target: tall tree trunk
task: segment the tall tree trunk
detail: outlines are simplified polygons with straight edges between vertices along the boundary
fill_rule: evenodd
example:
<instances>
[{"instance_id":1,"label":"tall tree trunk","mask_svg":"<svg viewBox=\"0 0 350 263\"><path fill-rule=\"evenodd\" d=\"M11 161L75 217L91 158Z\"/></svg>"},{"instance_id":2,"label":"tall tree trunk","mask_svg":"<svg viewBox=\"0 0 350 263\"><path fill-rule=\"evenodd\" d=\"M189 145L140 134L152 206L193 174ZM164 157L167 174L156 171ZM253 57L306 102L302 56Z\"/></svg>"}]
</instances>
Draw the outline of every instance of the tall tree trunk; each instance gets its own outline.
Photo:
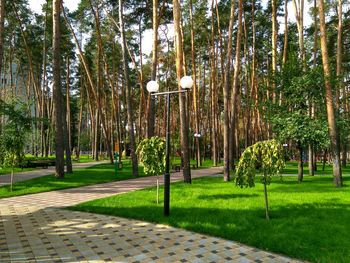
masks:
<instances>
[{"instance_id":1,"label":"tall tree trunk","mask_svg":"<svg viewBox=\"0 0 350 263\"><path fill-rule=\"evenodd\" d=\"M341 96L344 101L345 95L345 90L343 87L342 65L342 56L343 58L342 49L342 30L343 26L342 15L342 0L338 0L338 6L337 11L338 15L337 42L337 57L336 59L337 63L336 69L336 73L338 84L336 98L337 106L338 110L338 112L341 106L340 98ZM345 138L343 143L340 145L342 145L342 149L341 149L343 153L342 158L342 166L346 168L346 151L347 147L346 147L348 142L346 138ZM344 108L343 111L344 113Z\"/></svg>"},{"instance_id":2,"label":"tall tree trunk","mask_svg":"<svg viewBox=\"0 0 350 263\"><path fill-rule=\"evenodd\" d=\"M138 141L141 141L145 133L141 132L143 131L143 126L142 128L144 121L143 114L148 112L147 111L145 107L145 91L143 83L144 78L143 69L143 54L142 45L143 47L142 38L142 20L140 17L139 26L139 44L140 54L139 58L140 62L140 68L139 72L140 72L139 76L140 82L140 93L139 112L139 117L138 124L139 128Z\"/></svg>"},{"instance_id":3,"label":"tall tree trunk","mask_svg":"<svg viewBox=\"0 0 350 263\"><path fill-rule=\"evenodd\" d=\"M42 100L41 105L41 110L40 108L42 118L48 118L45 105L46 106L48 98L47 83L47 35L48 15L49 7L48 0L46 2L45 20L44 27L43 53L43 58L42 67L43 71L42 75L41 90L42 94L41 97ZM47 135L47 129L44 124L44 122L40 122L41 148L41 154L42 158L44 155L46 144L47 139L48 141Z\"/></svg>"},{"instance_id":4,"label":"tall tree trunk","mask_svg":"<svg viewBox=\"0 0 350 263\"><path fill-rule=\"evenodd\" d=\"M99 160L99 151L100 135L101 137L100 130L100 116L99 111L95 111L95 116L94 121L95 123L93 132L94 136L93 135L94 141L94 148L93 146L94 151L93 156L94 154L94 160L97 161Z\"/></svg>"},{"instance_id":5,"label":"tall tree trunk","mask_svg":"<svg viewBox=\"0 0 350 263\"><path fill-rule=\"evenodd\" d=\"M83 90L84 90L83 85L84 85L82 80L80 84L80 105L78 121L78 127L77 138L76 155L76 159L78 160L80 159L81 141L81 133L83 116L84 102L84 95L85 97Z\"/></svg>"},{"instance_id":6,"label":"tall tree trunk","mask_svg":"<svg viewBox=\"0 0 350 263\"><path fill-rule=\"evenodd\" d=\"M66 153L66 169L67 173L72 173L73 171L71 155L71 120L70 99L70 60L68 56L67 59L67 66L66 71L67 69L66 78L66 114L63 114L63 121L65 126L66 132L65 130L66 141L65 145Z\"/></svg>"},{"instance_id":7,"label":"tall tree trunk","mask_svg":"<svg viewBox=\"0 0 350 263\"><path fill-rule=\"evenodd\" d=\"M276 101L276 80L277 60L277 13L276 8L277 10L276 4L276 0L272 0L271 2L272 8L272 79L273 77L272 83L273 103L277 102Z\"/></svg>"},{"instance_id":8,"label":"tall tree trunk","mask_svg":"<svg viewBox=\"0 0 350 263\"><path fill-rule=\"evenodd\" d=\"M212 0L212 4L211 8L212 12L211 25L211 45L210 68L210 90L211 106L210 115L211 125L210 123L211 131L211 138L212 142L211 145L212 153L213 165L216 166L218 162L218 151L217 138L218 134L217 133L216 116L217 116L216 112L217 96L216 98L217 89L216 58L215 59L216 54L215 49L215 37L214 10L214 0Z\"/></svg>"},{"instance_id":9,"label":"tall tree trunk","mask_svg":"<svg viewBox=\"0 0 350 263\"><path fill-rule=\"evenodd\" d=\"M285 12L284 17L285 28L284 31L284 38L283 53L283 57L282 62L283 66L285 65L287 57L288 43L288 0L285 0L284 11Z\"/></svg>"},{"instance_id":10,"label":"tall tree trunk","mask_svg":"<svg viewBox=\"0 0 350 263\"><path fill-rule=\"evenodd\" d=\"M297 147L297 148L299 152L298 169L298 181L300 184L303 180L303 172L304 174L303 169L303 149L299 141Z\"/></svg>"},{"instance_id":11,"label":"tall tree trunk","mask_svg":"<svg viewBox=\"0 0 350 263\"><path fill-rule=\"evenodd\" d=\"M5 12L5 0L0 0L0 74L2 73L3 49L4 34L4 30Z\"/></svg>"},{"instance_id":12,"label":"tall tree trunk","mask_svg":"<svg viewBox=\"0 0 350 263\"><path fill-rule=\"evenodd\" d=\"M320 34L322 57L324 74L325 88L325 94L327 114L328 125L329 133L331 144L331 153L333 161L333 182L336 187L341 187L343 183L342 182L342 174L340 161L339 146L337 131L336 126L333 101L332 88L330 80L331 76L327 46L327 36L326 29L324 8L324 4L323 0L318 0L318 5L320 21Z\"/></svg>"},{"instance_id":13,"label":"tall tree trunk","mask_svg":"<svg viewBox=\"0 0 350 263\"><path fill-rule=\"evenodd\" d=\"M337 38L337 48L336 53L337 51L336 60L336 74L338 83L338 87L336 89L336 107L339 112L340 108L340 93L342 89L342 83L341 79L342 73L342 0L338 0L338 4L337 9L338 17Z\"/></svg>"},{"instance_id":14,"label":"tall tree trunk","mask_svg":"<svg viewBox=\"0 0 350 263\"><path fill-rule=\"evenodd\" d=\"M236 143L231 143L232 149L232 154L230 162L233 164L236 156L238 158L239 147L238 134L237 136L238 127L236 127L238 120L238 112L237 108L238 96L238 85L241 63L241 59L240 55L241 51L242 26L243 7L242 0L239 0L238 5L238 24L236 44L235 66L234 71L232 90L231 97L231 128L230 130L232 134L230 135L232 142Z\"/></svg>"},{"instance_id":15,"label":"tall tree trunk","mask_svg":"<svg viewBox=\"0 0 350 263\"><path fill-rule=\"evenodd\" d=\"M224 180L229 182L230 178L230 134L229 105L229 98L230 76L231 71L232 51L232 45L233 27L234 23L235 1L231 0L231 7L229 25L229 29L227 47L227 51L226 68L223 88L224 110L224 141L223 145L224 151Z\"/></svg>"},{"instance_id":16,"label":"tall tree trunk","mask_svg":"<svg viewBox=\"0 0 350 263\"><path fill-rule=\"evenodd\" d=\"M131 99L131 91L129 73L128 63L127 58L126 41L124 28L123 5L123 0L119 0L119 19L121 36L122 44L122 50L123 64L125 84L127 113L128 124L129 136L129 145L132 162L132 173L134 177L138 176L138 162L136 153L135 142L134 128L133 115L133 111Z\"/></svg>"},{"instance_id":17,"label":"tall tree trunk","mask_svg":"<svg viewBox=\"0 0 350 263\"><path fill-rule=\"evenodd\" d=\"M189 1L190 6L189 11L190 9L190 13L191 35L191 46L192 68L192 72L194 84L193 85L193 101L194 113L195 131L197 135L195 138L196 151L195 156L196 154L196 164L197 168L199 166L201 162L201 158L199 139L200 139L198 134L200 133L199 128L198 104L198 93L197 84L196 63L195 48L194 41L195 43L194 34L194 27L193 16L192 12L193 12L192 0Z\"/></svg>"},{"instance_id":18,"label":"tall tree trunk","mask_svg":"<svg viewBox=\"0 0 350 263\"><path fill-rule=\"evenodd\" d=\"M55 148L56 160L55 169L55 176L59 178L64 178L64 140L63 136L62 113L62 93L61 88L60 65L60 58L61 60L60 51L60 42L61 38L60 33L60 18L61 0L54 0L53 3L53 93L55 118Z\"/></svg>"},{"instance_id":19,"label":"tall tree trunk","mask_svg":"<svg viewBox=\"0 0 350 263\"><path fill-rule=\"evenodd\" d=\"M188 136L189 132L188 123L186 115L186 98L182 92L179 95L180 118L181 130L181 144L183 163L183 172L184 182L191 183L190 159L189 150L189 140ZM173 0L173 11L174 27L175 37L176 59L176 68L178 85L178 89L181 91L180 80L183 75L183 49L182 45L181 24L181 8L179 0Z\"/></svg>"},{"instance_id":20,"label":"tall tree trunk","mask_svg":"<svg viewBox=\"0 0 350 263\"><path fill-rule=\"evenodd\" d=\"M153 28L153 37L152 58L152 69L151 76L152 80L156 81L157 76L158 52L158 28L159 24L158 19L158 0L153 0L153 16L152 20ZM148 96L147 125L147 131L146 137L149 138L153 136L154 136L155 116L155 104L154 99L150 96Z\"/></svg>"},{"instance_id":21,"label":"tall tree trunk","mask_svg":"<svg viewBox=\"0 0 350 263\"><path fill-rule=\"evenodd\" d=\"M300 52L300 58L303 64L303 69L305 73L306 70L306 59L305 55L304 38L304 0L299 0L297 4L296 0L293 0L294 7L295 11L297 24L298 32L298 37Z\"/></svg>"}]
</instances>

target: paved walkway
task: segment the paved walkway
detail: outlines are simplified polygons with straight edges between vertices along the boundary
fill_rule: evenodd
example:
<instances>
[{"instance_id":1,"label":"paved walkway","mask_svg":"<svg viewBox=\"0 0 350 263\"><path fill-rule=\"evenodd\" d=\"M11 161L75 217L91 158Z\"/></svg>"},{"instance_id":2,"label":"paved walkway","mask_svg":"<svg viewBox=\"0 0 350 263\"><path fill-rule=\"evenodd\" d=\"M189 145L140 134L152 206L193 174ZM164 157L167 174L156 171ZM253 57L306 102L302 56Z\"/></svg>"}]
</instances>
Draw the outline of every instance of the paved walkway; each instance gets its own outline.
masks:
<instances>
[{"instance_id":1,"label":"paved walkway","mask_svg":"<svg viewBox=\"0 0 350 263\"><path fill-rule=\"evenodd\" d=\"M150 186L155 184L156 177L147 177L129 180L97 185L10 198L0 200L0 262L141 262L298 262L291 259L237 243L188 231L162 225L115 217L58 209L85 201L109 196ZM192 172L193 178L218 174L223 168L210 168ZM181 173L173 173L172 181L181 180Z\"/></svg>"},{"instance_id":2,"label":"paved walkway","mask_svg":"<svg viewBox=\"0 0 350 263\"><path fill-rule=\"evenodd\" d=\"M14 182L18 182L25 181L31 179L48 175L56 173L55 172L55 166L51 166L47 168L37 169L30 171L20 172L14 173ZM90 167L99 164L103 163L107 163L110 161L100 161L96 162L77 163L73 163L73 169L78 169ZM5 175L0 175L0 186L10 184L11 176L11 174L3 174Z\"/></svg>"}]
</instances>

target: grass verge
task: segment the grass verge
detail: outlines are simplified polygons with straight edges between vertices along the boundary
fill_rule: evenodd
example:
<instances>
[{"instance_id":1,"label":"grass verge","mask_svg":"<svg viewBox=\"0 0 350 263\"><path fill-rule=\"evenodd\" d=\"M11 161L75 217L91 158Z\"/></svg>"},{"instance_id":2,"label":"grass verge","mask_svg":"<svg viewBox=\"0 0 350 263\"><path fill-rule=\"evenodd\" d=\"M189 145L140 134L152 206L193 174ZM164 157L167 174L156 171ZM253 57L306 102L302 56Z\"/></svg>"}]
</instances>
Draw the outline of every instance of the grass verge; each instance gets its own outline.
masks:
<instances>
[{"instance_id":1,"label":"grass verge","mask_svg":"<svg viewBox=\"0 0 350 263\"><path fill-rule=\"evenodd\" d=\"M81 155L79 160L74 160L73 158L73 164L76 163L87 163L96 161L94 160L87 155ZM36 157L33 155L27 154L25 158L27 160L48 160L46 159L54 160L55 158L55 156L51 155L48 157ZM14 173L24 172L29 171L37 170L38 169L43 169L41 168L26 168L28 167L23 168L15 167L14 169ZM5 168L0 168L0 176L6 174L10 174L12 170L12 168L7 167ZM0 178L1 180L1 176Z\"/></svg>"},{"instance_id":2,"label":"grass verge","mask_svg":"<svg viewBox=\"0 0 350 263\"><path fill-rule=\"evenodd\" d=\"M26 181L16 183L15 182L12 193L9 186L4 186L0 187L0 198L10 197L28 194L71 188L79 187L96 184L129 179L133 178L130 161L123 161L123 169L118 171L118 175L115 175L114 165L110 164L100 164L87 168L75 170L73 174L65 174L65 179L58 179L53 176L55 175L50 175L37 178ZM141 177L145 176L141 167L139 169L139 176Z\"/></svg>"},{"instance_id":3,"label":"grass verge","mask_svg":"<svg viewBox=\"0 0 350 263\"><path fill-rule=\"evenodd\" d=\"M255 188L249 189L241 189L235 186L232 182L226 183L220 178L204 178L193 180L193 184L176 183L171 185L171 215L167 218L162 216L162 204L156 205L156 188L150 188L80 204L70 209L125 217L166 224L194 231L237 241L266 250L284 254L291 257L316 262L348 262L350 255L350 210L349 177L344 178L345 186L341 188L333 188L331 176L305 177L304 182L300 184L296 182L295 177L285 177L282 182L276 177L268 188L271 220L267 222L264 217L264 207L263 188L261 183L257 183Z\"/></svg>"}]
</instances>

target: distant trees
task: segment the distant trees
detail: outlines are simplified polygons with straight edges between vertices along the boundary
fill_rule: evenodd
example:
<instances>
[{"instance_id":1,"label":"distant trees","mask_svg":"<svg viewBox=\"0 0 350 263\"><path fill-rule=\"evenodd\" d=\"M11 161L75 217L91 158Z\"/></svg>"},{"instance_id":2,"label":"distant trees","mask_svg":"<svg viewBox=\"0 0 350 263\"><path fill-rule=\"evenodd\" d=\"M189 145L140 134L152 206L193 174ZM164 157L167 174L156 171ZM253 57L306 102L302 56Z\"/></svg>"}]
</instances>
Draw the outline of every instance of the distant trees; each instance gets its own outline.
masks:
<instances>
[{"instance_id":1,"label":"distant trees","mask_svg":"<svg viewBox=\"0 0 350 263\"><path fill-rule=\"evenodd\" d=\"M1 54L1 32L3 32L3 46L1 98L7 99L17 95L31 107L27 115L44 119L39 125L33 122L28 142L31 153L44 156L54 153L56 144L61 145L66 152L69 165L69 152L74 151L78 159L82 150L90 151L94 159L100 159L106 153L111 162L114 148L123 150L132 157L136 174L137 160L134 153L136 145L147 136L165 136L165 102L163 98L152 99L145 91L146 82L156 78L162 89L171 90L178 88L178 80L185 75L192 75L195 82L193 91L173 102L171 116L171 132L173 141L180 142L172 152L181 153L185 165L184 180L190 182L190 158L196 158L200 167L202 158L211 158L216 165L224 158L224 180L230 180L230 173L244 149L258 141L274 138L284 140L299 159L300 169L298 180L302 180L302 156L308 156L311 176L316 168L313 164L317 157L330 147L334 148L337 128L338 147L342 154L342 161L345 166L348 149L349 94L348 90L349 60L349 49L343 48L349 45L349 3L342 1L332 2L323 12L326 23L322 25L321 1L314 1L313 9L305 10L304 1L291 1L296 10L296 23L288 21L288 1L270 1L267 6L258 0L240 1L206 1L200 0L172 1L168 0L80 1L77 9L72 12L61 6L62 16L54 17L54 9L58 2L49 0L44 4L42 14L34 14L23 0L5 3L7 13L0 13L0 58ZM324 137L324 128L319 132L310 129L324 124L331 111L322 105L333 100L333 117L329 117L330 136ZM62 125L56 124L57 85L60 80ZM341 179L341 169L335 164L340 161L332 149L335 172L335 184L339 186ZM328 70L320 71L322 63L322 51L328 49ZM306 12L312 12L314 22L309 26L304 24ZM62 144L56 136L57 127L64 127ZM53 24L54 20L61 32L59 40ZM147 44L152 50L152 54L144 54ZM283 29L278 22L281 18L286 21ZM285 129L289 125L296 125L299 129ZM314 140L322 136L321 146ZM175 31L175 38L170 33L173 24ZM120 17L119 10L122 6L125 10ZM0 117L0 123L5 125L5 119ZM2 30L1 16L5 18Z\"/></svg>"}]
</instances>

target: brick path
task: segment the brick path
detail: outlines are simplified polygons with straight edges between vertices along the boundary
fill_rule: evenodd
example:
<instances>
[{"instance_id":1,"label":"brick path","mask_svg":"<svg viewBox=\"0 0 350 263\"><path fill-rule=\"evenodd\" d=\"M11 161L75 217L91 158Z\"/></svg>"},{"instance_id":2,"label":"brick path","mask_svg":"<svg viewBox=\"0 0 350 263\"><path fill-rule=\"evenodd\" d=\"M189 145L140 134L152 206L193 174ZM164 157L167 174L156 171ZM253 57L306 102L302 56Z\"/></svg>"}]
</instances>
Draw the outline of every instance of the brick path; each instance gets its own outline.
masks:
<instances>
[{"instance_id":1,"label":"brick path","mask_svg":"<svg viewBox=\"0 0 350 263\"><path fill-rule=\"evenodd\" d=\"M156 177L146 177L129 180L97 185L10 198L0 200L0 262L145 262L298 262L289 258L266 252L234 242L162 225L109 216L63 210L59 208L89 200L105 197L154 185ZM193 178L201 176L217 174L223 168L212 168L192 172ZM182 180L180 173L173 173L171 181Z\"/></svg>"},{"instance_id":2,"label":"brick path","mask_svg":"<svg viewBox=\"0 0 350 263\"><path fill-rule=\"evenodd\" d=\"M35 169L31 171L20 172L14 173L14 182L19 182L29 180L35 178L53 174L55 173L55 166L51 166L45 169ZM86 168L99 164L104 163L108 163L108 161L100 161L96 162L76 163L73 164L73 169L77 169ZM5 175L0 175L0 186L10 184L10 174L3 174Z\"/></svg>"}]
</instances>

